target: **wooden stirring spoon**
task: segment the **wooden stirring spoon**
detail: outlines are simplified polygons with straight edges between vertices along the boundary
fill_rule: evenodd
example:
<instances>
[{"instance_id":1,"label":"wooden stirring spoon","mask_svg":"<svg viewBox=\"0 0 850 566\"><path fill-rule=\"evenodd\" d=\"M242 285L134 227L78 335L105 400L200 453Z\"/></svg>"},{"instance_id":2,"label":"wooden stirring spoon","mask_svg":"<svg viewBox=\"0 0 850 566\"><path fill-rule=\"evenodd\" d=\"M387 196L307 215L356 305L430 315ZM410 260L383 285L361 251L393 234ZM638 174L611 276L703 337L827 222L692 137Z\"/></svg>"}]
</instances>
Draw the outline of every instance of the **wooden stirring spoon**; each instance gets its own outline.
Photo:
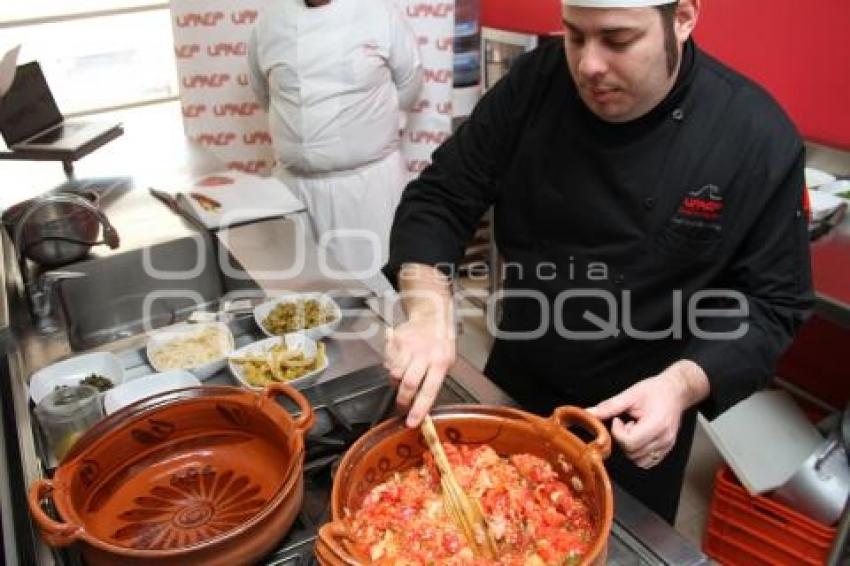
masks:
<instances>
[{"instance_id":1,"label":"wooden stirring spoon","mask_svg":"<svg viewBox=\"0 0 850 566\"><path fill-rule=\"evenodd\" d=\"M495 543L492 538L480 503L474 498L466 494L454 475L451 468L431 417L427 414L421 426L422 433L434 458L437 467L439 471L444 503L448 512L460 527L474 552L478 556L483 556L491 560L496 558L497 551Z\"/></svg>"}]
</instances>

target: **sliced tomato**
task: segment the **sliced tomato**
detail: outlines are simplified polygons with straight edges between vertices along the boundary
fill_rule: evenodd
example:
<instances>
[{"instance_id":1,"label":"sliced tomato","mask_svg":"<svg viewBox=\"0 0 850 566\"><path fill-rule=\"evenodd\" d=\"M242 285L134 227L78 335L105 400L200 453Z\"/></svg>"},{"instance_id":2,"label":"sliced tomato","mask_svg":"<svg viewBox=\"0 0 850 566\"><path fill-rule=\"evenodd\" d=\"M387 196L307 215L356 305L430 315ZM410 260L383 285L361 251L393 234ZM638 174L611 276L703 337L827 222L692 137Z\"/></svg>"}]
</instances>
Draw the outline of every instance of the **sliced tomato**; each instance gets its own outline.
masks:
<instances>
[{"instance_id":1,"label":"sliced tomato","mask_svg":"<svg viewBox=\"0 0 850 566\"><path fill-rule=\"evenodd\" d=\"M461 543L459 537L455 533L451 532L447 532L443 534L442 540L442 544L444 551L450 555L456 554L460 551L461 547Z\"/></svg>"},{"instance_id":2,"label":"sliced tomato","mask_svg":"<svg viewBox=\"0 0 850 566\"><path fill-rule=\"evenodd\" d=\"M555 473L550 463L530 454L501 458L488 446L455 445L444 443L449 460L462 483L479 494L482 507L498 531L499 558L497 562L474 558L467 542L445 513L437 471L429 453L424 454L422 467L400 473L376 488L365 498L363 507L355 514L355 533L367 542L367 550L384 540L389 529L393 532L393 552L381 557L393 564L457 566L524 566L526 558L535 554L548 564L562 564L571 557L585 554L592 539L592 521L587 507Z\"/></svg>"},{"instance_id":3,"label":"sliced tomato","mask_svg":"<svg viewBox=\"0 0 850 566\"><path fill-rule=\"evenodd\" d=\"M542 521L543 525L550 527L562 527L566 522L566 518L564 515L553 509L549 508L543 510Z\"/></svg>"}]
</instances>

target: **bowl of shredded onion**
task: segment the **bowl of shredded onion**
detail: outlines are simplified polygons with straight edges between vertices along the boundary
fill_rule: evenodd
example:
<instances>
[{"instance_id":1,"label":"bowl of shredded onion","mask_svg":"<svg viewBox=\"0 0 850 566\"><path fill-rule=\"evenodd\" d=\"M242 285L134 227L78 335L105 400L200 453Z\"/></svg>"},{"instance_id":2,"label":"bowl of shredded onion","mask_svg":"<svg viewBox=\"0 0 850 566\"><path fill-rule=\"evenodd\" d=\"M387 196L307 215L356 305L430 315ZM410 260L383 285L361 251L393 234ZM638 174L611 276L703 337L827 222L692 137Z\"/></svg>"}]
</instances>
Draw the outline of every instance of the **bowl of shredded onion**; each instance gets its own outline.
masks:
<instances>
[{"instance_id":1,"label":"bowl of shredded onion","mask_svg":"<svg viewBox=\"0 0 850 566\"><path fill-rule=\"evenodd\" d=\"M152 367L158 372L180 369L188 370L201 380L209 378L225 367L228 355L234 350L234 338L229 328L224 323L213 322L198 324L181 324L161 329L149 337L146 350L148 359Z\"/></svg>"},{"instance_id":2,"label":"bowl of shredded onion","mask_svg":"<svg viewBox=\"0 0 850 566\"><path fill-rule=\"evenodd\" d=\"M312 386L319 374L328 367L328 360L323 343L315 341L303 332L298 332L268 338L242 347L234 351L228 358L229 370L242 386L255 391L262 391L266 385L276 382L288 382L297 389Z\"/></svg>"}]
</instances>

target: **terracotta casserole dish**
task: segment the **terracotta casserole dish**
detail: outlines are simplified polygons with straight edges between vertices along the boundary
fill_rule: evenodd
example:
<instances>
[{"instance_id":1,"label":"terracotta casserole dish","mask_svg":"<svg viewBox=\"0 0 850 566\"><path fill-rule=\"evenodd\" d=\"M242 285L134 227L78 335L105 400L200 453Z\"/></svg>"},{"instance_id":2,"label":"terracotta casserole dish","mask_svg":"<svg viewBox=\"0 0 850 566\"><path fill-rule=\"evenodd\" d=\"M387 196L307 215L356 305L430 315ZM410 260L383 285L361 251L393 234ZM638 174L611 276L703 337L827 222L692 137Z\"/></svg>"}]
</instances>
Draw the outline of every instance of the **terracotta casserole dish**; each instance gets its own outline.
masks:
<instances>
[{"instance_id":1,"label":"terracotta casserole dish","mask_svg":"<svg viewBox=\"0 0 850 566\"><path fill-rule=\"evenodd\" d=\"M583 409L567 406L556 409L551 417L545 418L512 408L476 405L454 405L433 409L432 414L439 436L456 444L488 444L500 455L530 453L549 461L568 485L580 484L582 495L593 515L595 528L593 541L581 565L605 565L608 538L613 518L613 499L609 478L602 462L610 453L611 439L603 424ZM332 566L370 564L368 558L357 554L346 517L357 510L370 490L385 481L396 472L421 465L423 453L428 450L419 430L407 428L401 419L395 418L382 423L360 438L345 454L334 479L332 495L332 521L321 527L316 545L316 554L321 565ZM569 427L578 427L594 436L588 444L570 431ZM573 470L568 472L556 463L565 458Z\"/></svg>"},{"instance_id":2,"label":"terracotta casserole dish","mask_svg":"<svg viewBox=\"0 0 850 566\"><path fill-rule=\"evenodd\" d=\"M275 383L258 395L240 388L220 386L193 387L161 394L139 401L101 421L81 438L60 464L52 480L34 481L29 492L29 506L44 539L53 547L79 543L87 565L231 565L251 563L268 553L291 527L303 500L304 436L313 424L313 411L305 398L287 383ZM42 501L51 497L62 521L53 520L42 509ZM275 400L280 394L293 402L300 414L296 419Z\"/></svg>"}]
</instances>

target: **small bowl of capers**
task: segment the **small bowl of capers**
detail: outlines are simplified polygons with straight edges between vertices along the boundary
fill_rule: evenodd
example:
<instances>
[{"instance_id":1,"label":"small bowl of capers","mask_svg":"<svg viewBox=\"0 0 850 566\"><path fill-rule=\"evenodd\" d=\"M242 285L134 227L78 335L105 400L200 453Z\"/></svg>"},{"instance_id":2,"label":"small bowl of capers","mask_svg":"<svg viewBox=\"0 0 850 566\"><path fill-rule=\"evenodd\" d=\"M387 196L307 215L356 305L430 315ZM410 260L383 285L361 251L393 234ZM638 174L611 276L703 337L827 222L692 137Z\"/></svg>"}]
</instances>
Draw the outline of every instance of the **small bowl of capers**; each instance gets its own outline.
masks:
<instances>
[{"instance_id":1,"label":"small bowl of capers","mask_svg":"<svg viewBox=\"0 0 850 566\"><path fill-rule=\"evenodd\" d=\"M102 393L124 382L124 369L119 359L113 354L106 352L95 352L73 357L53 364L38 371L31 376L29 387L31 400L37 405L48 395L59 388L87 385L94 387L98 392Z\"/></svg>"}]
</instances>

